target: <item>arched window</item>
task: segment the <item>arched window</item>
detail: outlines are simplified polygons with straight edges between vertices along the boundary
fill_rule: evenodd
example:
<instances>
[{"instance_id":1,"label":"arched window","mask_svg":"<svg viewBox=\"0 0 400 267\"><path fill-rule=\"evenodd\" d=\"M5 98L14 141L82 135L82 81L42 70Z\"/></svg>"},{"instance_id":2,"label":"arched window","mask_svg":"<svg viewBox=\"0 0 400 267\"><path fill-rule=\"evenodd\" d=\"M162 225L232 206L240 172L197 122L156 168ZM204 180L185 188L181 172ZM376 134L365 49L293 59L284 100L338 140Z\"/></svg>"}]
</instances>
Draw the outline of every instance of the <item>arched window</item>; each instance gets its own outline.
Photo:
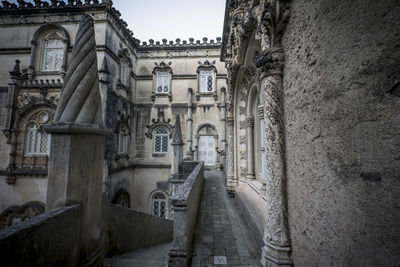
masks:
<instances>
[{"instance_id":1,"label":"arched window","mask_svg":"<svg viewBox=\"0 0 400 267\"><path fill-rule=\"evenodd\" d=\"M153 215L163 218L165 218L167 210L167 200L164 194L163 194L159 192L153 195Z\"/></svg>"},{"instance_id":2,"label":"arched window","mask_svg":"<svg viewBox=\"0 0 400 267\"><path fill-rule=\"evenodd\" d=\"M118 138L118 154L127 154L129 151L129 132L128 128L124 125L120 125L119 129Z\"/></svg>"},{"instance_id":3,"label":"arched window","mask_svg":"<svg viewBox=\"0 0 400 267\"><path fill-rule=\"evenodd\" d=\"M125 190L123 189L119 189L121 190L118 190L114 197L113 196L112 203L123 207L130 208L130 197L129 193Z\"/></svg>"},{"instance_id":4,"label":"arched window","mask_svg":"<svg viewBox=\"0 0 400 267\"><path fill-rule=\"evenodd\" d=\"M61 71L62 66L63 64L64 52L64 48L65 44L63 40L60 39L58 35L54 33L50 35L46 38L44 42L43 59L43 71Z\"/></svg>"},{"instance_id":5,"label":"arched window","mask_svg":"<svg viewBox=\"0 0 400 267\"><path fill-rule=\"evenodd\" d=\"M164 128L160 128L156 130L154 136L155 136L154 141L154 153L168 153L168 131Z\"/></svg>"},{"instance_id":6,"label":"arched window","mask_svg":"<svg viewBox=\"0 0 400 267\"><path fill-rule=\"evenodd\" d=\"M27 124L26 129L26 147L25 154L28 155L38 155L49 154L50 142L50 137L47 133L43 132L43 129L39 129L36 123L32 122L31 122Z\"/></svg>"}]
</instances>

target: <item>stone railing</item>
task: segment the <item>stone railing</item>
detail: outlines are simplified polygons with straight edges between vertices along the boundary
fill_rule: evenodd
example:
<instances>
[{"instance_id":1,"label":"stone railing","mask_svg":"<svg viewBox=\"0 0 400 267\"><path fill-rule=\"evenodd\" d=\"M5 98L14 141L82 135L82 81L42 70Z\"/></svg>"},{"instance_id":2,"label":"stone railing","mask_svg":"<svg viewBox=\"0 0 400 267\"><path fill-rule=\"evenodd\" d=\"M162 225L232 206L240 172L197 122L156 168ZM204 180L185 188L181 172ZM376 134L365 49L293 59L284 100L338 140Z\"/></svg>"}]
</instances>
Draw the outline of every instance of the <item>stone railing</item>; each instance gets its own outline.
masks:
<instances>
[{"instance_id":1,"label":"stone railing","mask_svg":"<svg viewBox=\"0 0 400 267\"><path fill-rule=\"evenodd\" d=\"M108 257L130 251L147 248L159 244L172 241L173 235L173 221L155 216L119 206L103 201L103 230L103 241L104 255Z\"/></svg>"},{"instance_id":2,"label":"stone railing","mask_svg":"<svg viewBox=\"0 0 400 267\"><path fill-rule=\"evenodd\" d=\"M77 266L79 258L79 245L81 233L81 224L82 210L79 204L70 206L57 208L49 212L21 222L0 231L0 257L2 266Z\"/></svg>"},{"instance_id":3,"label":"stone railing","mask_svg":"<svg viewBox=\"0 0 400 267\"><path fill-rule=\"evenodd\" d=\"M169 255L169 266L189 266L190 264L192 253L192 247L196 226L197 217L201 200L204 176L204 162L199 162L195 167L191 173L187 177L184 183L175 186L171 201L174 214L174 222L173 245Z\"/></svg>"}]
</instances>

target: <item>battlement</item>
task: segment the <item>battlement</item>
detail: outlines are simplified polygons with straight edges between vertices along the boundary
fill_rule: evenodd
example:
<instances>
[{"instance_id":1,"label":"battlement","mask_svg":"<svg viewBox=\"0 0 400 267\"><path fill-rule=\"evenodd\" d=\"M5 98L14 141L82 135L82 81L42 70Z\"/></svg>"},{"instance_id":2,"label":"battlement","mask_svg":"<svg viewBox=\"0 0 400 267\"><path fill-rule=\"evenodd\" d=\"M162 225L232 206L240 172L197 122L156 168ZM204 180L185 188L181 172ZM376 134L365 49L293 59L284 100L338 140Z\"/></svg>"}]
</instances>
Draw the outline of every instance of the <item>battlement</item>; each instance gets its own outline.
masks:
<instances>
[{"instance_id":1,"label":"battlement","mask_svg":"<svg viewBox=\"0 0 400 267\"><path fill-rule=\"evenodd\" d=\"M182 48L195 47L217 47L221 46L221 37L217 37L216 40L212 39L208 40L208 38L203 36L202 40L196 40L193 38L189 38L189 40L182 40L179 38L176 39L175 42L172 40L168 41L167 39L162 39L162 41L155 41L151 39L147 42L142 42L139 44L139 48L175 48L180 47L178 48L184 47Z\"/></svg>"}]
</instances>

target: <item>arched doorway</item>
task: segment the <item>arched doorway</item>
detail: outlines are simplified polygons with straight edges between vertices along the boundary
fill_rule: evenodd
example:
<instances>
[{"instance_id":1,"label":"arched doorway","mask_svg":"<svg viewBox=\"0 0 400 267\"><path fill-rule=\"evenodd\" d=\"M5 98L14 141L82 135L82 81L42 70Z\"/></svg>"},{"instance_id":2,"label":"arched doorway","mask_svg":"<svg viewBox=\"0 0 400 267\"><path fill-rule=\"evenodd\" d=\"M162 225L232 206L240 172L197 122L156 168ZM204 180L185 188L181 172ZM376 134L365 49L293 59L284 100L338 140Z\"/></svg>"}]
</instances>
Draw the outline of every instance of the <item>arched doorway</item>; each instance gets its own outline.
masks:
<instances>
[{"instance_id":1,"label":"arched doorway","mask_svg":"<svg viewBox=\"0 0 400 267\"><path fill-rule=\"evenodd\" d=\"M197 157L199 161L204 161L204 165L207 167L215 167L217 160L217 149L218 135L216 130L214 126L210 124L203 124L198 128L197 135L198 157Z\"/></svg>"}]
</instances>

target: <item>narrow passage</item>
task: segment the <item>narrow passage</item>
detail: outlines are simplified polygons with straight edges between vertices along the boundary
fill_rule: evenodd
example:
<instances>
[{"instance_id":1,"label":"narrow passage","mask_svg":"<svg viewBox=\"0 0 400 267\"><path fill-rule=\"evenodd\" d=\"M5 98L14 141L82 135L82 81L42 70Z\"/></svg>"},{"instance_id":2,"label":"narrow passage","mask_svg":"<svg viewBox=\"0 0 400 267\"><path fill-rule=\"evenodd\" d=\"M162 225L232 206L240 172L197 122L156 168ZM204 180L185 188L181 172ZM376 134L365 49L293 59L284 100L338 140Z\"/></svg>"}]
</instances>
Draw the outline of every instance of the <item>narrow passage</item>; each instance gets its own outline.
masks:
<instances>
[{"instance_id":1,"label":"narrow passage","mask_svg":"<svg viewBox=\"0 0 400 267\"><path fill-rule=\"evenodd\" d=\"M198 219L195 240L194 255L192 261L192 266L196 267L201 266L259 266L260 255L256 248L256 244L250 233L235 199L229 198L225 190L225 179L223 171L205 171L204 190Z\"/></svg>"}]
</instances>

